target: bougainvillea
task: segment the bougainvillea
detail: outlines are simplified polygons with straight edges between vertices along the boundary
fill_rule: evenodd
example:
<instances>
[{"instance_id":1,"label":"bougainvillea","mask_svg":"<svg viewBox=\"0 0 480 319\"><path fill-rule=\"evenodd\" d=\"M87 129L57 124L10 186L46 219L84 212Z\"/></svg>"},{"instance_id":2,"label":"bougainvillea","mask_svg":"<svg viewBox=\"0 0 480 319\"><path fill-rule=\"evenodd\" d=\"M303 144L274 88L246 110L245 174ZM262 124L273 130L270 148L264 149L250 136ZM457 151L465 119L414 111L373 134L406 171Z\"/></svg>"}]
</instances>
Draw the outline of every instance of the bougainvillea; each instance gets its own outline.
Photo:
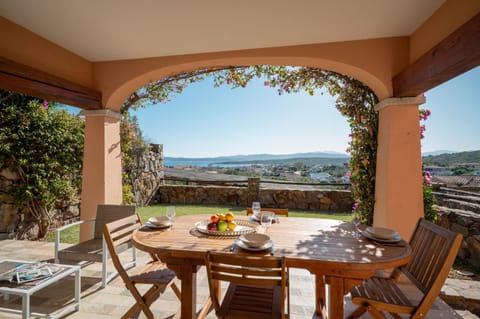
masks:
<instances>
[{"instance_id":1,"label":"bougainvillea","mask_svg":"<svg viewBox=\"0 0 480 319\"><path fill-rule=\"evenodd\" d=\"M0 115L0 165L16 172L19 178L14 184L11 194L23 215L16 230L17 238L21 238L32 229L38 226L38 238L43 238L47 233L52 223L52 209L65 203L71 203L78 194L80 189L83 158L84 124L80 118L71 114L51 103L16 93L2 90L0 94L0 103L2 111Z\"/></svg>"},{"instance_id":2,"label":"bougainvillea","mask_svg":"<svg viewBox=\"0 0 480 319\"><path fill-rule=\"evenodd\" d=\"M424 217L428 220L436 223L439 219L438 211L436 210L434 205L437 203L433 193L432 177L430 172L423 170L423 186L422 184L423 190L424 214ZM431 114L430 110L426 109L419 109L419 119L421 123L420 128L420 139L424 139L424 134L426 130L426 125L421 122L426 121Z\"/></svg>"}]
</instances>

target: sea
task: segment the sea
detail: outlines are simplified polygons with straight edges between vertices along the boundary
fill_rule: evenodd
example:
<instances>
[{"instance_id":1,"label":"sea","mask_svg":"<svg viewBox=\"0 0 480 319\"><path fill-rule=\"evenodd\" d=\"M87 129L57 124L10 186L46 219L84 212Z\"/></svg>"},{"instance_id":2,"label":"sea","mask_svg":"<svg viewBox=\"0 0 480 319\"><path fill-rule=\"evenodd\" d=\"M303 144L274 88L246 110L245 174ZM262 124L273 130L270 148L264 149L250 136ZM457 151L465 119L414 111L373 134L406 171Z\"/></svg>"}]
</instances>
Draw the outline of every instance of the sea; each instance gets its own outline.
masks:
<instances>
[{"instance_id":1,"label":"sea","mask_svg":"<svg viewBox=\"0 0 480 319\"><path fill-rule=\"evenodd\" d=\"M186 166L209 167L222 167L226 168L241 167L254 165L256 164L250 163L231 163L225 164L219 163L213 160L199 160L177 159L170 159L166 158L164 161L164 166L169 167L173 167L179 165Z\"/></svg>"}]
</instances>

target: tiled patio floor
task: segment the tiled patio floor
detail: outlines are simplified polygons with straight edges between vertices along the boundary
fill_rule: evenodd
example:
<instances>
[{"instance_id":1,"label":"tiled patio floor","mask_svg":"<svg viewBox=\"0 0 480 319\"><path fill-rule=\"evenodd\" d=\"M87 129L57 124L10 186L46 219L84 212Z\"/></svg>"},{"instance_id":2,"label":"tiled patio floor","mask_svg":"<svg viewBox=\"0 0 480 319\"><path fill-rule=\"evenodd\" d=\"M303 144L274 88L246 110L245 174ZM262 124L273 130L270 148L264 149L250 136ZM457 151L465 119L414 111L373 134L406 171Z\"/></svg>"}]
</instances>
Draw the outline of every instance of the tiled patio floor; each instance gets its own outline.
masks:
<instances>
[{"instance_id":1,"label":"tiled patio floor","mask_svg":"<svg viewBox=\"0 0 480 319\"><path fill-rule=\"evenodd\" d=\"M82 270L82 300L80 311L69 314L63 318L82 319L88 319L119 318L133 303L133 299L119 278L115 279L104 289L100 289L100 279L101 263L86 266ZM298 269L291 269L291 319L297 319L312 318L314 301L314 278L306 271ZM14 259L35 261L40 260L51 260L54 251L53 243L3 240L0 243L0 259ZM32 301L32 310L50 313L60 308L67 302L73 298L73 277L46 288L33 296ZM177 318L180 304L171 290L167 290L165 294L150 307L156 318ZM465 313L458 314L439 299L426 318L477 318ZM207 299L208 293L205 273L202 269L198 275L198 309L202 307L202 302ZM11 298L6 301L0 297L0 306L19 307L19 299ZM16 318L21 316L1 312L0 317L5 319ZM147 260L145 254L138 252L139 264ZM346 296L346 314L352 307ZM210 313L207 318L215 318L214 314ZM145 318L141 314L139 318ZM367 315L362 318L369 318Z\"/></svg>"}]
</instances>

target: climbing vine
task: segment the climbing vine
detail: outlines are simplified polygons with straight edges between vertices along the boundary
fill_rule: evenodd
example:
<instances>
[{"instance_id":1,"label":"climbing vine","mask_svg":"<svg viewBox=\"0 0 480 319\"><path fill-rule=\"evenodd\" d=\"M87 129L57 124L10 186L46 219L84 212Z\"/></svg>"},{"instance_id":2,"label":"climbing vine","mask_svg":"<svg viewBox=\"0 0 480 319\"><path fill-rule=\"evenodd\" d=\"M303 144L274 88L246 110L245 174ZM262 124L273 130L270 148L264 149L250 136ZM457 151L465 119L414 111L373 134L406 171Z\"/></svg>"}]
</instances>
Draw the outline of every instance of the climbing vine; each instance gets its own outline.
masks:
<instances>
[{"instance_id":1,"label":"climbing vine","mask_svg":"<svg viewBox=\"0 0 480 319\"><path fill-rule=\"evenodd\" d=\"M265 86L277 89L279 94L300 92L304 91L311 95L317 92L327 92L336 98L336 107L346 118L351 128L350 141L347 151L351 154L350 167L350 178L352 185L352 191L355 202L354 208L361 214L364 223L369 224L373 223L373 216L375 185L375 176L377 145L378 115L373 109L378 100L373 91L358 80L335 72L305 67L267 66L262 65L247 67L222 67L183 73L151 83L134 93L127 99L122 108L124 112L131 108L136 108L151 104L168 102L174 95L182 92L188 84L201 80L208 76L213 77L215 86L230 85L234 88L246 87L253 78L263 78Z\"/></svg>"}]
</instances>

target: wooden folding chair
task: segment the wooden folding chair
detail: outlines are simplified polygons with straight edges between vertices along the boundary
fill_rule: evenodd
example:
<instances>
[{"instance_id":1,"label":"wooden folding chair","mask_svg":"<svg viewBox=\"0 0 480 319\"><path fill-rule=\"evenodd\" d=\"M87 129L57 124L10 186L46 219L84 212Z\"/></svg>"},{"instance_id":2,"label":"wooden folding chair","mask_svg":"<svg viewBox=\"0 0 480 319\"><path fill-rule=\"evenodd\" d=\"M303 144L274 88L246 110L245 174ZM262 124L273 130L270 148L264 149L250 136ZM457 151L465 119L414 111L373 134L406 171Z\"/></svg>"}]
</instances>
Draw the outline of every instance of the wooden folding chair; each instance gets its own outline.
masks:
<instances>
[{"instance_id":1,"label":"wooden folding chair","mask_svg":"<svg viewBox=\"0 0 480 319\"><path fill-rule=\"evenodd\" d=\"M269 211L275 213L276 215L288 217L288 212L289 212L288 208L263 208L262 206L261 211ZM253 211L251 207L247 207L246 210L246 214L247 216L253 214Z\"/></svg>"},{"instance_id":2,"label":"wooden folding chair","mask_svg":"<svg viewBox=\"0 0 480 319\"><path fill-rule=\"evenodd\" d=\"M211 298L216 314L220 318L250 318L254 319L267 318L287 318L290 313L288 295L288 273L285 268L285 257L236 255L229 253L208 252L205 259ZM220 281L230 282L229 286L221 303L217 294L216 286ZM287 301L287 311L285 311L285 301Z\"/></svg>"},{"instance_id":3,"label":"wooden folding chair","mask_svg":"<svg viewBox=\"0 0 480 319\"><path fill-rule=\"evenodd\" d=\"M68 260L78 262L82 265L94 262L102 262L102 287L105 287L107 283L118 275L117 271L108 274L107 269L107 263L109 258L105 243L102 236L103 228L105 224L124 217L135 215L135 206L102 204L97 206L96 219L83 220L58 228L55 232L55 254L54 259L57 264L62 260ZM60 250L61 232L73 226L85 223L94 223L94 227L93 238L68 247ZM121 247L123 251L132 248L132 259L124 265L127 268L133 268L136 264L136 252L134 247L130 243Z\"/></svg>"},{"instance_id":4,"label":"wooden folding chair","mask_svg":"<svg viewBox=\"0 0 480 319\"><path fill-rule=\"evenodd\" d=\"M453 232L431 223L420 218L410 242L412 249L412 259L408 264L394 270L389 278L379 277L372 277L360 285L352 288L351 293L353 303L360 306L347 318L358 318L367 311L375 318L386 318L382 312L388 312L395 318L403 318L398 314L408 314L410 318L424 318L437 297L455 259L462 241L462 235ZM399 287L397 280L402 274L422 292L422 298L418 302L411 301L405 293Z\"/></svg>"},{"instance_id":5,"label":"wooden folding chair","mask_svg":"<svg viewBox=\"0 0 480 319\"><path fill-rule=\"evenodd\" d=\"M180 291L174 282L176 276L174 272L166 267L164 263L157 259L153 260L142 268L139 272L134 275L129 275L123 267L116 250L123 245L131 243L133 232L141 226L140 217L136 214L104 225L103 234L114 265L127 288L135 299L135 304L121 317L126 319L131 318L141 311L143 311L147 318L155 318L149 307L153 301L155 301L166 288L170 286L180 300ZM137 284L142 284L151 285L151 288L142 296L137 288Z\"/></svg>"}]
</instances>

